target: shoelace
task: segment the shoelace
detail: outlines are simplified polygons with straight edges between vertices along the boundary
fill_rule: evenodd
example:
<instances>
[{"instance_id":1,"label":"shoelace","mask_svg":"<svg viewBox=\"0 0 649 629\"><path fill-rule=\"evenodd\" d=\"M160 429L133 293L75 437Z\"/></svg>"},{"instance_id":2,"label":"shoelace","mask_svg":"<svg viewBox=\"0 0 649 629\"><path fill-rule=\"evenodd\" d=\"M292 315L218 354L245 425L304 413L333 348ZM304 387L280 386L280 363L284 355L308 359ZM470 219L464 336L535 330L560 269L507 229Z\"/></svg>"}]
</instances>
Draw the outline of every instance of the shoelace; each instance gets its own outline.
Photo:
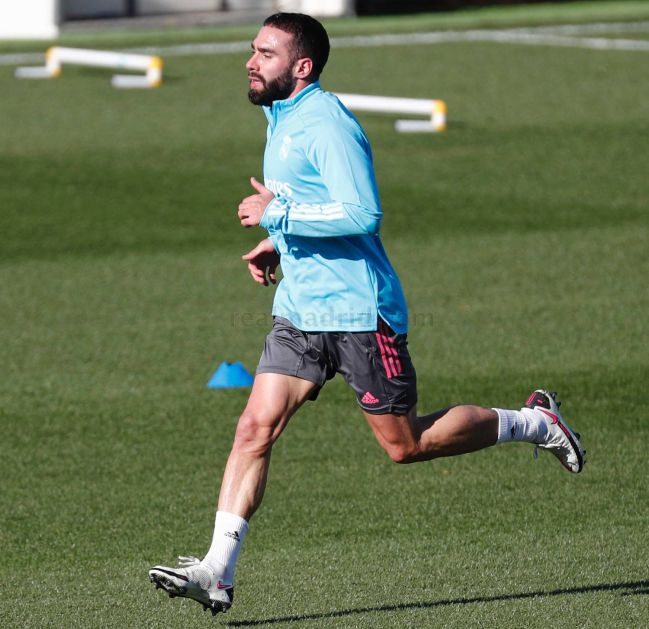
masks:
<instances>
[{"instance_id":1,"label":"shoelace","mask_svg":"<svg viewBox=\"0 0 649 629\"><path fill-rule=\"evenodd\" d=\"M201 560L194 556L178 556L178 565L184 568L195 566L201 563Z\"/></svg>"}]
</instances>

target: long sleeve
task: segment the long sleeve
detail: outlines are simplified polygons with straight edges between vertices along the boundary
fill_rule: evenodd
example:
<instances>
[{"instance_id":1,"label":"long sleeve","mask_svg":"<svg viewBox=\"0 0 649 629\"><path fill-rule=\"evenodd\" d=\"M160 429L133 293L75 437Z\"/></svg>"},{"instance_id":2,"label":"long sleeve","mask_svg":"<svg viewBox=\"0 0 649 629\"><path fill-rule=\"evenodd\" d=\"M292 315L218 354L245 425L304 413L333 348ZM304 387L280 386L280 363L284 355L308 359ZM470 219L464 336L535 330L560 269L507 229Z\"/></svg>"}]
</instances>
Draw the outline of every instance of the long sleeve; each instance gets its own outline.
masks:
<instances>
[{"instance_id":1,"label":"long sleeve","mask_svg":"<svg viewBox=\"0 0 649 629\"><path fill-rule=\"evenodd\" d=\"M298 204L285 197L279 197L272 201L267 208L261 222L261 226L267 229L271 234L278 231L284 234L312 237L330 237L366 234L377 234L380 228L381 214L363 207L341 202L336 202L325 204Z\"/></svg>"}]
</instances>

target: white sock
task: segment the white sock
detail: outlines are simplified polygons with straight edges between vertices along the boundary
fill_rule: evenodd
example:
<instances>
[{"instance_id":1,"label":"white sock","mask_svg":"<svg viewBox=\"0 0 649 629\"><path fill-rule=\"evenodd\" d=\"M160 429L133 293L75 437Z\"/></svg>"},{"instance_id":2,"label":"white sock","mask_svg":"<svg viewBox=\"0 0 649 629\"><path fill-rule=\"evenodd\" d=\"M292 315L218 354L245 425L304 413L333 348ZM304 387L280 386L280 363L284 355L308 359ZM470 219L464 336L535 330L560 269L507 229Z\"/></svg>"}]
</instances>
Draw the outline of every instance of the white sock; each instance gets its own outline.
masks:
<instances>
[{"instance_id":1,"label":"white sock","mask_svg":"<svg viewBox=\"0 0 649 629\"><path fill-rule=\"evenodd\" d=\"M547 433L547 425L541 414L531 409L524 408L519 411L494 408L499 417L499 427L497 443L503 443L509 441L524 441L534 443L542 443Z\"/></svg>"},{"instance_id":2,"label":"white sock","mask_svg":"<svg viewBox=\"0 0 649 629\"><path fill-rule=\"evenodd\" d=\"M239 516L234 514L222 511L217 511L215 521L212 544L208 552L201 562L207 565L215 572L221 574L224 580L233 583L236 565L241 545L248 529L248 522Z\"/></svg>"}]
</instances>

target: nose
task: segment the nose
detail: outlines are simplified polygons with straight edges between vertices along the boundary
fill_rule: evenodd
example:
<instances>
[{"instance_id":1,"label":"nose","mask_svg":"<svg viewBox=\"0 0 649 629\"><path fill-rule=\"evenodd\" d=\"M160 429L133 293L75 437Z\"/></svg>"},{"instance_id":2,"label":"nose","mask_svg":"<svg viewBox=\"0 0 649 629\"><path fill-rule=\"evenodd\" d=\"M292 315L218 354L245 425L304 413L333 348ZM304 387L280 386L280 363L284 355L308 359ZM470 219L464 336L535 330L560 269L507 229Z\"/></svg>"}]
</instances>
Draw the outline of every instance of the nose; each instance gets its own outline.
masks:
<instances>
[{"instance_id":1,"label":"nose","mask_svg":"<svg viewBox=\"0 0 649 629\"><path fill-rule=\"evenodd\" d=\"M258 63L257 61L258 57L257 52L253 53L249 59L246 64L246 69L250 71L256 68L258 68Z\"/></svg>"}]
</instances>

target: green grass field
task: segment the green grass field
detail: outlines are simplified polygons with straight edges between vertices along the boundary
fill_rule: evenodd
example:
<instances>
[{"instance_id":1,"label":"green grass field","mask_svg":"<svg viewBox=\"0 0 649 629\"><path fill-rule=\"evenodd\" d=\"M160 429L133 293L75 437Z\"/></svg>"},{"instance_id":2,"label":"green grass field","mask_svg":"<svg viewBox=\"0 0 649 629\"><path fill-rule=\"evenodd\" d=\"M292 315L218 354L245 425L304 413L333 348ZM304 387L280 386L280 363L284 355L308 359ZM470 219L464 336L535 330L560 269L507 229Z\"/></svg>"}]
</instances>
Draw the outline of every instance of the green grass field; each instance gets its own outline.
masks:
<instances>
[{"instance_id":1,"label":"green grass field","mask_svg":"<svg viewBox=\"0 0 649 629\"><path fill-rule=\"evenodd\" d=\"M393 130L393 116L358 114L372 142L384 209L383 240L402 279L411 309L410 349L418 371L422 411L462 402L518 408L533 387L558 389L566 419L582 434L590 459L583 474L571 478L549 454L533 460L531 446L511 444L462 457L403 467L390 463L364 423L351 393L338 378L296 416L276 446L266 501L252 522L239 565L235 607L215 620L191 601L169 600L148 583L147 568L208 549L220 476L247 390L209 391L205 383L222 360L241 360L253 370L268 328L272 291L253 285L240 258L264 233L239 227L235 207L249 191L248 176L260 176L265 124L261 112L246 102L245 54L166 58L164 86L154 91L117 91L109 86L110 71L68 67L56 82L17 81L10 66L0 66L0 452L4 466L0 518L0 627L527 627L649 627L647 356L649 156L648 53L486 43L451 44L334 50L322 84L333 91L444 98L449 106L449 129L440 135L398 135ZM392 30L390 18L360 23L358 32ZM592 3L594 20L601 20L604 3ZM641 6L622 19L647 18Z\"/></svg>"}]
</instances>

